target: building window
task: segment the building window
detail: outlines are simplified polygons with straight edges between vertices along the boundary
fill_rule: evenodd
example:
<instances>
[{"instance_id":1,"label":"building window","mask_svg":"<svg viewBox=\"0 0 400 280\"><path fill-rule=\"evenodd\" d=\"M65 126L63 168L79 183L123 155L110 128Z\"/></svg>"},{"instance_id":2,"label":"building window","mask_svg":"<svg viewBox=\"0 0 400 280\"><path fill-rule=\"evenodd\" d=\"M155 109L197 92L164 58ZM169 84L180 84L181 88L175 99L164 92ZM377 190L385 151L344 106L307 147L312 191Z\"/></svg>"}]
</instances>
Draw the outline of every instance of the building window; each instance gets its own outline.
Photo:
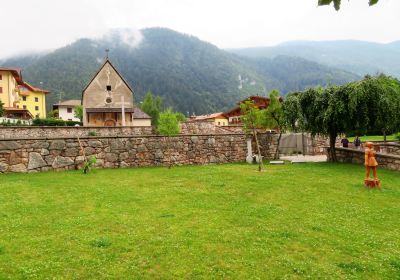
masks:
<instances>
[{"instance_id":1,"label":"building window","mask_svg":"<svg viewBox=\"0 0 400 280\"><path fill-rule=\"evenodd\" d=\"M2 80L2 74L0 74L0 80Z\"/></svg>"},{"instance_id":2,"label":"building window","mask_svg":"<svg viewBox=\"0 0 400 280\"><path fill-rule=\"evenodd\" d=\"M26 95L25 97L24 95L22 98L23 101L26 101L27 99Z\"/></svg>"},{"instance_id":3,"label":"building window","mask_svg":"<svg viewBox=\"0 0 400 280\"><path fill-rule=\"evenodd\" d=\"M3 93L3 89L4 88L0 87L0 94Z\"/></svg>"},{"instance_id":4,"label":"building window","mask_svg":"<svg viewBox=\"0 0 400 280\"><path fill-rule=\"evenodd\" d=\"M39 106L35 106L35 110L38 111L39 111Z\"/></svg>"},{"instance_id":5,"label":"building window","mask_svg":"<svg viewBox=\"0 0 400 280\"><path fill-rule=\"evenodd\" d=\"M35 97L35 102L39 102L39 98L37 97Z\"/></svg>"},{"instance_id":6,"label":"building window","mask_svg":"<svg viewBox=\"0 0 400 280\"><path fill-rule=\"evenodd\" d=\"M67 108L67 113L72 113L72 108Z\"/></svg>"},{"instance_id":7,"label":"building window","mask_svg":"<svg viewBox=\"0 0 400 280\"><path fill-rule=\"evenodd\" d=\"M107 91L111 91L111 85L107 85L106 89Z\"/></svg>"},{"instance_id":8,"label":"building window","mask_svg":"<svg viewBox=\"0 0 400 280\"><path fill-rule=\"evenodd\" d=\"M25 105L23 105L23 109L27 109L27 106Z\"/></svg>"}]
</instances>

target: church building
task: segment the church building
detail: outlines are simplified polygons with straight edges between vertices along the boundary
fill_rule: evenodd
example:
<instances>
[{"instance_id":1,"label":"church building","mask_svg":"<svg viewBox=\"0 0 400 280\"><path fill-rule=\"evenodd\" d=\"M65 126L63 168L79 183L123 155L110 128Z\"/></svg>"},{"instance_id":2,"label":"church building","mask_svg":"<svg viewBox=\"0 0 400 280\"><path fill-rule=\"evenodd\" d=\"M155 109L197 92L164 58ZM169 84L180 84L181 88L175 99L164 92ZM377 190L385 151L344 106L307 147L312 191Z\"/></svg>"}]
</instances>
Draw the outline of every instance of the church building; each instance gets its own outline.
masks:
<instances>
[{"instance_id":1,"label":"church building","mask_svg":"<svg viewBox=\"0 0 400 280\"><path fill-rule=\"evenodd\" d=\"M83 118L83 126L151 126L151 118L134 105L133 90L112 64L108 57L102 66L82 92Z\"/></svg>"}]
</instances>

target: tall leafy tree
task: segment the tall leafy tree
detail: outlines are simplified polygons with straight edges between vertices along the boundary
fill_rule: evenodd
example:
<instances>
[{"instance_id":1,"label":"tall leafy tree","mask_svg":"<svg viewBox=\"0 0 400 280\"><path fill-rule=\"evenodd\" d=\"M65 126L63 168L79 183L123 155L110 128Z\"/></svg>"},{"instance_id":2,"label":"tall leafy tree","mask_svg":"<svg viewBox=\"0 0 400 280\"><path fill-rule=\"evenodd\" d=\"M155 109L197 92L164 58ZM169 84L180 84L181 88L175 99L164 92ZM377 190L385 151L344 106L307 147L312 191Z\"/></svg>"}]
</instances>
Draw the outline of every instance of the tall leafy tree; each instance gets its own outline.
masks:
<instances>
[{"instance_id":1,"label":"tall leafy tree","mask_svg":"<svg viewBox=\"0 0 400 280\"><path fill-rule=\"evenodd\" d=\"M74 110L74 115L75 117L80 119L81 123L83 119L83 106L81 105L79 105L75 107Z\"/></svg>"},{"instance_id":2,"label":"tall leafy tree","mask_svg":"<svg viewBox=\"0 0 400 280\"><path fill-rule=\"evenodd\" d=\"M267 127L275 129L276 127L279 131L278 141L274 157L274 159L279 159L279 143L281 139L282 134L285 130L286 126L285 113L284 115L283 107L280 96L279 92L276 90L274 90L269 93L270 103L266 110L261 111L263 115L262 121L264 127Z\"/></svg>"},{"instance_id":3,"label":"tall leafy tree","mask_svg":"<svg viewBox=\"0 0 400 280\"><path fill-rule=\"evenodd\" d=\"M145 96L143 101L141 105L141 110L149 115L152 119L152 125L157 127L159 122L161 106L162 100L161 102L161 97L157 96L154 96L151 91L148 91Z\"/></svg>"},{"instance_id":4,"label":"tall leafy tree","mask_svg":"<svg viewBox=\"0 0 400 280\"><path fill-rule=\"evenodd\" d=\"M341 134L355 131L360 134L365 133L369 130L394 131L398 130L400 126L400 82L396 79L381 75L377 77L366 77L365 79L342 86L333 86L325 88L312 88L303 92L289 95L291 106L286 108L285 114L292 116L298 117L298 121L291 120L292 124L295 122L300 123L302 128L313 135L318 134L329 136L330 154L332 160L336 161L335 145L337 136Z\"/></svg>"},{"instance_id":5,"label":"tall leafy tree","mask_svg":"<svg viewBox=\"0 0 400 280\"><path fill-rule=\"evenodd\" d=\"M179 122L177 118L177 113L173 112L171 108L169 108L160 114L158 125L158 130L160 134L166 136L167 147L168 157L169 159L168 168L171 168L172 165L170 147L170 138L179 134L180 130L179 126Z\"/></svg>"},{"instance_id":6,"label":"tall leafy tree","mask_svg":"<svg viewBox=\"0 0 400 280\"><path fill-rule=\"evenodd\" d=\"M0 99L0 116L1 118L4 114L4 104Z\"/></svg>"},{"instance_id":7,"label":"tall leafy tree","mask_svg":"<svg viewBox=\"0 0 400 280\"><path fill-rule=\"evenodd\" d=\"M319 6L326 5L331 5L333 3L335 9L338 10L340 9L341 1L342 0L318 0L318 4ZM371 6L376 4L380 1L378 0L369 0L369 5Z\"/></svg>"},{"instance_id":8,"label":"tall leafy tree","mask_svg":"<svg viewBox=\"0 0 400 280\"><path fill-rule=\"evenodd\" d=\"M261 113L259 109L250 98L240 104L241 114L241 120L243 124L244 128L244 129L247 133L252 134L256 142L257 152L258 154L259 164L258 168L260 172L263 168L263 165L260 147L258 138L257 133L257 128L261 127L262 125L262 117Z\"/></svg>"}]
</instances>

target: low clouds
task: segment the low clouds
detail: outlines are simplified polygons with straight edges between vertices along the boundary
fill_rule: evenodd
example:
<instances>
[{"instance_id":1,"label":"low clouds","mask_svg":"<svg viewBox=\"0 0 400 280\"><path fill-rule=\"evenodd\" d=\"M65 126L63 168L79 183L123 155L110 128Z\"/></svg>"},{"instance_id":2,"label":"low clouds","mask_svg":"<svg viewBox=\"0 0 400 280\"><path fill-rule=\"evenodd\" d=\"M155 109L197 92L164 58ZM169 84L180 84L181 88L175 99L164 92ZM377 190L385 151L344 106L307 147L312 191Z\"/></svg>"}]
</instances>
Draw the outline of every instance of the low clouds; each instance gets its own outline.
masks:
<instances>
[{"instance_id":1,"label":"low clouds","mask_svg":"<svg viewBox=\"0 0 400 280\"><path fill-rule=\"evenodd\" d=\"M111 30L122 29L129 30L121 35L127 46L136 47L141 41L141 35L138 30L145 27L165 27L196 36L224 48L273 45L284 41L295 40L325 40L352 39L385 42L400 40L400 18L397 13L400 9L400 0L381 0L375 7L368 7L367 0L342 1L342 8L338 13L331 7L317 7L317 0L249 0L245 1L219 0L205 0L201 1L187 0L117 0L20 0L16 1L1 1L2 13L1 18L3 23L10 24L10 28L3 28L0 46L0 58L28 51L50 50L63 46L80 38L101 38Z\"/></svg>"}]
</instances>

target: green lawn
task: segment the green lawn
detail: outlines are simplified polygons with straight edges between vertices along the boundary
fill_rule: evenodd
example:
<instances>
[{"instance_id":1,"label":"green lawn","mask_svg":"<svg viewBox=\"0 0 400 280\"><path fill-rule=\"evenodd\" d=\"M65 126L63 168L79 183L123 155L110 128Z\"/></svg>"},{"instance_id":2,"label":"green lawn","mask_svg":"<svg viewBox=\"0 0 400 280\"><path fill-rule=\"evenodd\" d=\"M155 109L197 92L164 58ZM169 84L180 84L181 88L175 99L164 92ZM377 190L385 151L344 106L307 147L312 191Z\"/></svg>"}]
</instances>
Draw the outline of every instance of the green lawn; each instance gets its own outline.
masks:
<instances>
[{"instance_id":1,"label":"green lawn","mask_svg":"<svg viewBox=\"0 0 400 280\"><path fill-rule=\"evenodd\" d=\"M380 135L367 136L365 135L360 137L361 141L365 143L365 142L370 141L384 141L384 136ZM395 134L392 134L387 136L387 141L393 141L397 140ZM354 141L355 137L348 137L349 141L352 142Z\"/></svg>"},{"instance_id":2,"label":"green lawn","mask_svg":"<svg viewBox=\"0 0 400 280\"><path fill-rule=\"evenodd\" d=\"M357 165L320 163L299 165L267 166L266 171L258 174L256 166L240 164L176 167L170 170L166 168L152 168L97 170L87 175L75 172L0 175L0 279L101 279L105 278L124 279L128 278L151 279L217 279L297 279L301 278L356 279L400 279L400 172L378 170L383 186L382 191L364 189L363 184L364 168Z\"/></svg>"}]
</instances>

